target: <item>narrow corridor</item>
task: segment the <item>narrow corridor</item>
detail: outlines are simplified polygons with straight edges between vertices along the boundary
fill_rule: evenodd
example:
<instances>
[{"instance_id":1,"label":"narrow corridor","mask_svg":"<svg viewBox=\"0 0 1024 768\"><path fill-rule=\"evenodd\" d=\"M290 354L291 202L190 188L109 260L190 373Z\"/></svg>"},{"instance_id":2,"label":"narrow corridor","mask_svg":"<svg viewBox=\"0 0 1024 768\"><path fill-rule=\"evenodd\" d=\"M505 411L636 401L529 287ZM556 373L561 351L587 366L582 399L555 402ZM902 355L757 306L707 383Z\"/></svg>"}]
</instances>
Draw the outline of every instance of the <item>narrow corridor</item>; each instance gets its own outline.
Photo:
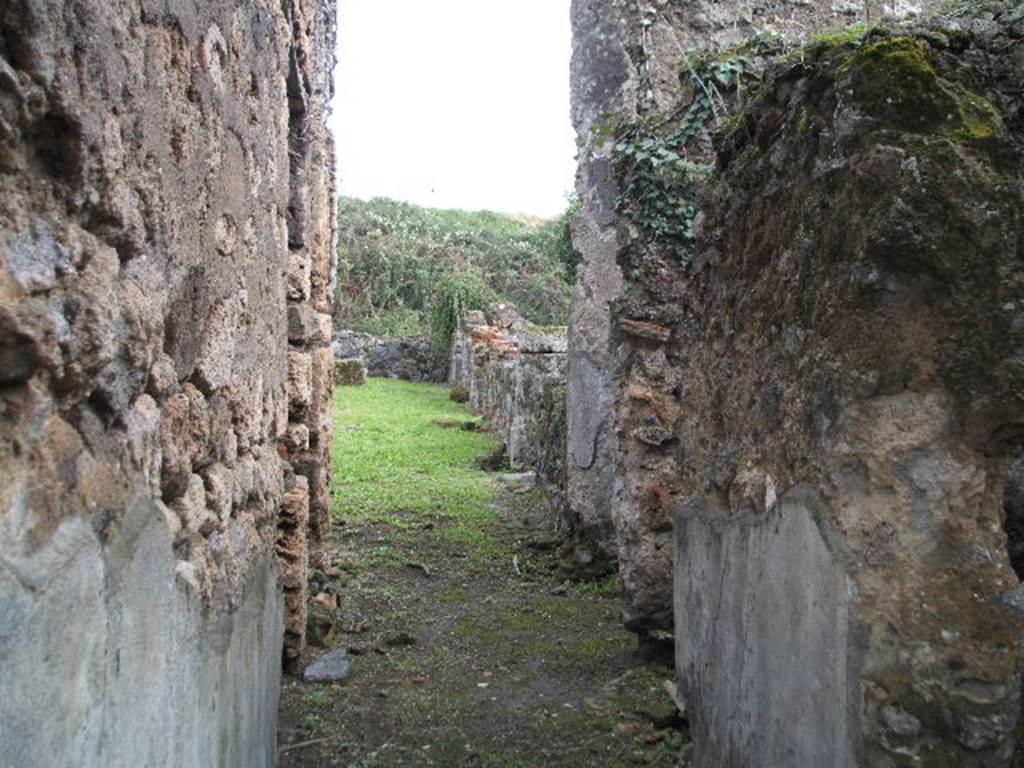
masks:
<instances>
[{"instance_id":1,"label":"narrow corridor","mask_svg":"<svg viewBox=\"0 0 1024 768\"><path fill-rule=\"evenodd\" d=\"M344 681L318 685L286 677L282 699L280 746L283 768L333 766L477 766L513 768L532 766L666 766L675 764L681 740L672 701L663 684L674 676L670 669L639 664L633 655L634 637L621 627L617 578L573 584L559 577L553 514L529 476L484 472L476 459L494 448L493 437L476 429L476 418L438 386L372 379L363 387L335 389L334 532L312 559L310 640L312 657L343 648L352 667Z\"/></svg>"}]
</instances>

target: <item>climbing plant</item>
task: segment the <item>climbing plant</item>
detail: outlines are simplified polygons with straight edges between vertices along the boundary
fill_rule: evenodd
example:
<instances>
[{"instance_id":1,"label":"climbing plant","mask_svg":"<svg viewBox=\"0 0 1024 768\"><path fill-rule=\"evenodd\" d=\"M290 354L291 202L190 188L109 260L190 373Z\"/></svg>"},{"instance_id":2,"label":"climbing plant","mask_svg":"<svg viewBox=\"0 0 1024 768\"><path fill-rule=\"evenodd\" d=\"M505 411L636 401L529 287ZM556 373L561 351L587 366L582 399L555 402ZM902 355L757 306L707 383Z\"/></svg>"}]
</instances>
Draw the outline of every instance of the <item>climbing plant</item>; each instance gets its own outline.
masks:
<instances>
[{"instance_id":1,"label":"climbing plant","mask_svg":"<svg viewBox=\"0 0 1024 768\"><path fill-rule=\"evenodd\" d=\"M465 273L455 273L444 279L439 286L433 307L431 327L434 346L439 353L446 353L455 332L469 310L483 310L498 299L494 291L477 276Z\"/></svg>"},{"instance_id":2,"label":"climbing plant","mask_svg":"<svg viewBox=\"0 0 1024 768\"><path fill-rule=\"evenodd\" d=\"M618 205L641 230L648 248L662 248L683 263L688 263L693 259L695 238L694 225L699 209L697 202L701 183L713 169L709 163L699 161L709 153L694 150L714 122L729 114L724 94L738 90L753 73L755 57L775 41L772 35L761 35L733 52L711 58L688 54L681 63L681 74L692 82L692 98L669 116L658 121L638 121L625 125L618 131L613 148L613 157L622 182Z\"/></svg>"},{"instance_id":3,"label":"climbing plant","mask_svg":"<svg viewBox=\"0 0 1024 768\"><path fill-rule=\"evenodd\" d=\"M670 250L681 262L688 262L693 258L694 222L698 212L697 200L699 182L711 171L709 165L689 161L682 153L681 145L676 136L662 137L655 134L637 136L618 143L615 149L629 165L626 184L618 202L620 207L629 211L633 220L643 231L646 238L655 240L659 246Z\"/></svg>"}]
</instances>

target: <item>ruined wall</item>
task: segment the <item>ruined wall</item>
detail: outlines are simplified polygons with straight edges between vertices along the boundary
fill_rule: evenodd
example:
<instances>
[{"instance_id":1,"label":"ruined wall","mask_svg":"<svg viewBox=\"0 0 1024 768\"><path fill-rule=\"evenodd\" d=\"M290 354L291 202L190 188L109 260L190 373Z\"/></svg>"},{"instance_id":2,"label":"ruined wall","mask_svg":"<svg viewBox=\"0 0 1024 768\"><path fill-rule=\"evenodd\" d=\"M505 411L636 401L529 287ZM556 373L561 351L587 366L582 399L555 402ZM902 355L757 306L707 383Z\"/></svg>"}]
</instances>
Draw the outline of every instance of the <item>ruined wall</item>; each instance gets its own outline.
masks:
<instances>
[{"instance_id":1,"label":"ruined wall","mask_svg":"<svg viewBox=\"0 0 1024 768\"><path fill-rule=\"evenodd\" d=\"M621 203L624 166L588 152L580 176L587 216L606 216L604 252L584 237L584 277L612 256L622 283L608 317L590 307L606 326L616 489L609 511L635 628L656 633L667 619L674 521L676 661L693 729L696 766L865 765L1007 765L1019 704L1020 596L1004 533L1004 486L1022 437L1024 393L1020 368L1022 290L1021 98L1024 9L999 2L992 9L929 22L918 38L879 30L854 41L840 35L768 63L736 116L719 122L715 167L701 198L692 255L669 248L645 226L641 202ZM595 35L577 94L635 94L649 132L670 131L693 96L680 89L678 101L659 101L658 68L615 69L657 47L660 10L643 19L643 7L607 28L594 25L609 14L577 17ZM634 32L633 44L606 50L618 25ZM685 150L703 160L712 145L698 136Z\"/></svg>"},{"instance_id":2,"label":"ruined wall","mask_svg":"<svg viewBox=\"0 0 1024 768\"><path fill-rule=\"evenodd\" d=\"M693 93L693 86L680 71L681 59L695 50L722 50L741 43L756 32L770 28L784 41L802 40L814 31L842 26L867 17L879 19L915 12L930 4L833 2L809 3L750 0L727 2L636 2L621 0L573 0L572 9L574 43L572 70L572 117L582 155L576 182L583 209L574 224L574 245L581 255L580 275L570 321L568 379L568 502L581 547L607 550L617 555L628 598L626 621L643 639L667 638L672 626L671 571L672 565L671 500L678 493L677 468L664 431L678 413L677 376L658 351L656 342L665 331L635 323L613 324L611 307L623 297L625 282L620 264L622 252L640 235L623 226L618 203L622 192L611 160L615 129L638 120L663 118ZM672 268L656 277L666 287L679 277ZM631 411L642 411L643 425L631 422ZM617 408L629 404L630 414L620 416Z\"/></svg>"},{"instance_id":3,"label":"ruined wall","mask_svg":"<svg viewBox=\"0 0 1024 768\"><path fill-rule=\"evenodd\" d=\"M685 149L690 159L718 161L694 224L698 238L690 256L663 246L642 220L636 201L624 202L624 164L607 140L631 124L664 136L684 119L696 92L677 67L682 52L705 43L717 49L752 30L748 11L782 9L773 27L796 40L844 13L841 5L629 3L574 2L573 110L583 155L577 183L584 206L574 236L583 259L569 342L569 497L581 534L597 529L617 551L628 599L627 622L644 637L659 639L674 621L677 665L694 732L696 765L1008 765L1018 715L1021 617L1019 612L1017 486L1003 492L1021 437L1021 122L1023 11L1017 3L994 3L922 25L921 37L908 40L880 30L864 40L838 35L767 64L756 93L714 95L720 134L697 136Z\"/></svg>"},{"instance_id":4,"label":"ruined wall","mask_svg":"<svg viewBox=\"0 0 1024 768\"><path fill-rule=\"evenodd\" d=\"M282 7L293 38L287 73L289 136L289 195L287 211L288 426L278 451L296 473L282 508L278 546L286 604L285 664L292 668L304 649L308 598L308 543L321 540L330 527L331 403L335 360L330 345L332 334L332 278L336 268L334 161L333 140L327 128L327 111L333 90L335 6L328 0L302 0Z\"/></svg>"},{"instance_id":5,"label":"ruined wall","mask_svg":"<svg viewBox=\"0 0 1024 768\"><path fill-rule=\"evenodd\" d=\"M0 736L5 764L24 766L272 765L276 758L276 715L285 617L299 609L282 595L282 575L304 567L307 520L322 533L325 506L326 396L314 349L326 349L331 329L309 313L326 311L332 232L331 148L322 125L333 54L333 7L325 2L77 2L15 0L0 7L0 611ZM298 630L287 639L293 653L304 641ZM309 446L295 436L302 425L310 432Z\"/></svg>"},{"instance_id":6,"label":"ruined wall","mask_svg":"<svg viewBox=\"0 0 1024 768\"><path fill-rule=\"evenodd\" d=\"M484 416L490 429L504 442L510 467L515 470L535 470L557 495L561 494L565 479L565 402L566 332L564 328L537 327L527 323L510 307L500 304L489 319L481 312L470 312L453 341L449 370L449 383L463 387L474 410Z\"/></svg>"},{"instance_id":7,"label":"ruined wall","mask_svg":"<svg viewBox=\"0 0 1024 768\"><path fill-rule=\"evenodd\" d=\"M380 336L349 330L341 330L334 333L332 347L336 359L360 358L365 362L368 376L426 382L445 382L448 372L446 362L436 351L428 338L415 336L395 337Z\"/></svg>"},{"instance_id":8,"label":"ruined wall","mask_svg":"<svg viewBox=\"0 0 1024 768\"><path fill-rule=\"evenodd\" d=\"M1020 353L1024 332L1024 202L1021 197L1024 57L1005 53L1024 44L1024 9L1017 7L974 20L930 24L920 36L876 32L857 46L818 46L801 63L778 61L737 129L719 141L719 167L708 188L697 260L669 303L684 308L663 351L682 381L676 451L685 501L678 506L676 596L679 673L694 715L699 765L731 765L755 743L753 765L775 765L795 754L794 764L973 766L1008 765L1020 701L1020 643L1024 619L1003 525L1004 486L1024 433L1024 389Z\"/></svg>"}]
</instances>

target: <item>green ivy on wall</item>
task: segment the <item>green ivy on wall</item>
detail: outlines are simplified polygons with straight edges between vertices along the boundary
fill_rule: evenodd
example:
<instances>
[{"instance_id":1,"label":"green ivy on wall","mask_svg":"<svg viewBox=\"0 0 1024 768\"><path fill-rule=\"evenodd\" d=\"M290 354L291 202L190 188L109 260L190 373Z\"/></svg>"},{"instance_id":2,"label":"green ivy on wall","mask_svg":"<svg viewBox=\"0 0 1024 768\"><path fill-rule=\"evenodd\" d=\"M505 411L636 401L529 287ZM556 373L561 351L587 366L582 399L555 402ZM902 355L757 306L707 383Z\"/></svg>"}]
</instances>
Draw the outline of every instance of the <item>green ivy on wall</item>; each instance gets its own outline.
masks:
<instances>
[{"instance_id":1,"label":"green ivy on wall","mask_svg":"<svg viewBox=\"0 0 1024 768\"><path fill-rule=\"evenodd\" d=\"M776 44L774 36L767 34L758 36L738 49L713 57L689 55L680 64L681 75L691 82L692 98L667 117L651 121L637 121L622 126L616 135L612 155L622 185L617 207L639 227L647 248L659 248L686 265L693 260L695 240L694 223L699 212L698 200L701 185L714 167L706 161L709 152L700 150L699 145L709 129L729 115L724 94L736 91L753 79L755 57Z\"/></svg>"}]
</instances>

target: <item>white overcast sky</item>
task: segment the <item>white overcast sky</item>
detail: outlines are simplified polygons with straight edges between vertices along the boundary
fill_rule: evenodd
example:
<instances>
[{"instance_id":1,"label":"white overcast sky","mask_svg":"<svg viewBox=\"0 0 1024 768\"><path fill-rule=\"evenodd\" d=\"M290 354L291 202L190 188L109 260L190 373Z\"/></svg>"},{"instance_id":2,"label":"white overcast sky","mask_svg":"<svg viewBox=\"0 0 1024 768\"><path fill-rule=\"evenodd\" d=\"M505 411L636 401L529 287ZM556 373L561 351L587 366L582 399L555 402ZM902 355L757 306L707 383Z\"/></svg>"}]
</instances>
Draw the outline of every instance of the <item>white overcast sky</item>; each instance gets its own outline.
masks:
<instances>
[{"instance_id":1,"label":"white overcast sky","mask_svg":"<svg viewBox=\"0 0 1024 768\"><path fill-rule=\"evenodd\" d=\"M388 196L432 207L482 209L551 216L563 211L572 184L575 148L569 113L569 62L571 51L568 0L339 0L337 85L331 120L337 143L340 193L357 197Z\"/></svg>"}]
</instances>

